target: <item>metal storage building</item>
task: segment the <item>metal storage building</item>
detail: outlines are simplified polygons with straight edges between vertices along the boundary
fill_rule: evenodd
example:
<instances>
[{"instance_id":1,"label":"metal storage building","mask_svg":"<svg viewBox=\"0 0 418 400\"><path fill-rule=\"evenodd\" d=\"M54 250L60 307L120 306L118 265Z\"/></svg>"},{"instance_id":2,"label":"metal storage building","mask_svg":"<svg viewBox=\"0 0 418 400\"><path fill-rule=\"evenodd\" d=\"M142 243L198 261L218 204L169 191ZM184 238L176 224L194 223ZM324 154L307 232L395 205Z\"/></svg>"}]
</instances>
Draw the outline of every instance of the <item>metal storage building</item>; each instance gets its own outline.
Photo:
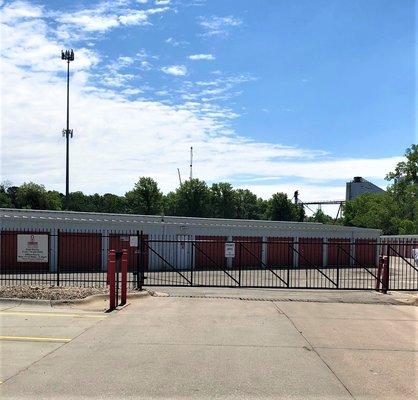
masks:
<instances>
[{"instance_id":1,"label":"metal storage building","mask_svg":"<svg viewBox=\"0 0 418 400\"><path fill-rule=\"evenodd\" d=\"M350 255L368 265L376 265L377 246L369 246L378 240L381 231L374 229L357 228L306 222L269 221L157 216L74 212L7 209L0 209L1 245L0 266L9 268L23 266L16 262L16 237L18 233L37 233L42 232L48 234L50 256L48 263L43 265L45 270L56 271L58 264L61 270L81 271L106 270L106 250L128 248L130 269L135 269L137 262L136 247L130 245L130 236L138 235L140 231L147 240L155 240L153 251L147 253L145 261L148 270L156 270L168 261L180 269L188 269L192 264L194 268L208 268L227 262L231 268L236 264L256 267L261 263L272 265L303 265L329 266L336 263L337 251L337 243L346 250L342 253L338 253L339 261L349 265L352 261ZM245 241L248 251L236 255L234 259L224 260L224 242ZM199 251L194 251L191 242L199 242ZM297 251L290 251L288 244L291 244ZM166 261L158 255L164 252Z\"/></svg>"}]
</instances>

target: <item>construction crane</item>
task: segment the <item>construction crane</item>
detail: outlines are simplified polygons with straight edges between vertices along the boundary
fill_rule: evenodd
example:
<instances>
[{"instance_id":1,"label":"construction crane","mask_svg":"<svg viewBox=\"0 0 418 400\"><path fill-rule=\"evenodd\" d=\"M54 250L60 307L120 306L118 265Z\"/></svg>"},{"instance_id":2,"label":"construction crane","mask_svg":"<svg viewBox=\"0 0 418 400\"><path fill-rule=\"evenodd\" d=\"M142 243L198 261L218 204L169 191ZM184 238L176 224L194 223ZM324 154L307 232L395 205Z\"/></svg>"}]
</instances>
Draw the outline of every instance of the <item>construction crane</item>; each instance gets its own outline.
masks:
<instances>
[{"instance_id":1,"label":"construction crane","mask_svg":"<svg viewBox=\"0 0 418 400\"><path fill-rule=\"evenodd\" d=\"M177 168L179 180L180 186L182 185L181 174L179 168Z\"/></svg>"}]
</instances>

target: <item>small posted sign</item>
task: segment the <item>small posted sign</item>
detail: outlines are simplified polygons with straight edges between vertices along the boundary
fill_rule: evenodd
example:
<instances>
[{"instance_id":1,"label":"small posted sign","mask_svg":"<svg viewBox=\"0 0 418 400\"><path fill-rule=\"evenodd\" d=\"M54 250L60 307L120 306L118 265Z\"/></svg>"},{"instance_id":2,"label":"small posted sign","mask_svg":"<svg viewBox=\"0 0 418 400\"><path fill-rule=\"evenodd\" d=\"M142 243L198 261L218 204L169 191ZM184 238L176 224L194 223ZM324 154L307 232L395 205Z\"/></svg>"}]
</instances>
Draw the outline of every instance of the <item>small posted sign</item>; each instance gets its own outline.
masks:
<instances>
[{"instance_id":1,"label":"small posted sign","mask_svg":"<svg viewBox=\"0 0 418 400\"><path fill-rule=\"evenodd\" d=\"M418 248L414 248L413 250L412 248L412 257L415 261L415 262L418 266Z\"/></svg>"},{"instance_id":2,"label":"small posted sign","mask_svg":"<svg viewBox=\"0 0 418 400\"><path fill-rule=\"evenodd\" d=\"M234 258L235 256L235 243L233 242L226 242L225 245L225 257L228 258Z\"/></svg>"},{"instance_id":3,"label":"small posted sign","mask_svg":"<svg viewBox=\"0 0 418 400\"><path fill-rule=\"evenodd\" d=\"M48 235L44 234L39 235L35 234L17 234L17 262L25 262L48 263Z\"/></svg>"},{"instance_id":4,"label":"small posted sign","mask_svg":"<svg viewBox=\"0 0 418 400\"><path fill-rule=\"evenodd\" d=\"M130 236L129 240L130 244L130 247L138 247L138 236Z\"/></svg>"}]
</instances>

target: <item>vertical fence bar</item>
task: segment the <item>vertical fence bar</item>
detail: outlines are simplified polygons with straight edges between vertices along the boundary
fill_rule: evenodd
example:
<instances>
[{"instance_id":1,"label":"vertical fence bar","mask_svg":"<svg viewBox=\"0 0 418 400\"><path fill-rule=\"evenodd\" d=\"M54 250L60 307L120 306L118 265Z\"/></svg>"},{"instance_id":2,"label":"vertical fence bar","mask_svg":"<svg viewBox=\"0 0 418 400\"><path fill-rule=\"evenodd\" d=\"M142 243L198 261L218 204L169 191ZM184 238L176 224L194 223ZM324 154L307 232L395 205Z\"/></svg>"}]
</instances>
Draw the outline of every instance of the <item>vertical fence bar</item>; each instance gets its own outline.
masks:
<instances>
[{"instance_id":1,"label":"vertical fence bar","mask_svg":"<svg viewBox=\"0 0 418 400\"><path fill-rule=\"evenodd\" d=\"M60 229L58 229L57 232L56 253L57 252L56 277L57 275L56 283L59 288L60 285L60 268L59 264L60 264L59 260L60 252Z\"/></svg>"},{"instance_id":2,"label":"vertical fence bar","mask_svg":"<svg viewBox=\"0 0 418 400\"><path fill-rule=\"evenodd\" d=\"M241 258L242 252L241 250L242 244L241 242L237 242L239 243L239 248L238 265L239 270L238 281L238 286L241 287L241 270L242 256Z\"/></svg>"}]
</instances>

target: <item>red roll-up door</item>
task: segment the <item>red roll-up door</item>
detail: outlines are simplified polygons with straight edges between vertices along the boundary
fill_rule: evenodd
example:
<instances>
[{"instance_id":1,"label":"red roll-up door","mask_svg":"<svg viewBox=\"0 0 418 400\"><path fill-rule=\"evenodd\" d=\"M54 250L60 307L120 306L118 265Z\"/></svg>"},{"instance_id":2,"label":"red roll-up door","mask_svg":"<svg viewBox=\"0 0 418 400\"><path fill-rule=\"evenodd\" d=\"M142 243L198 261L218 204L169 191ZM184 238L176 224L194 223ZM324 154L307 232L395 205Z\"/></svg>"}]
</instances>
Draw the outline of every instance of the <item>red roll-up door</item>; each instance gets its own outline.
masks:
<instances>
[{"instance_id":1,"label":"red roll-up door","mask_svg":"<svg viewBox=\"0 0 418 400\"><path fill-rule=\"evenodd\" d=\"M377 241L374 239L356 239L355 244L355 259L357 265L368 266L376 266L377 264L376 256L377 252Z\"/></svg>"},{"instance_id":2,"label":"red roll-up door","mask_svg":"<svg viewBox=\"0 0 418 400\"><path fill-rule=\"evenodd\" d=\"M343 267L350 266L350 239L342 238L332 238L328 240L328 266L339 266Z\"/></svg>"},{"instance_id":3,"label":"red roll-up door","mask_svg":"<svg viewBox=\"0 0 418 400\"><path fill-rule=\"evenodd\" d=\"M61 232L59 236L59 255L58 259L59 265L61 271L75 271L79 272L94 271L101 271L102 255L102 239L100 233L83 233Z\"/></svg>"},{"instance_id":4,"label":"red roll-up door","mask_svg":"<svg viewBox=\"0 0 418 400\"><path fill-rule=\"evenodd\" d=\"M310 267L308 266L323 267L323 238L299 238L299 266L305 266Z\"/></svg>"},{"instance_id":5,"label":"red roll-up door","mask_svg":"<svg viewBox=\"0 0 418 400\"><path fill-rule=\"evenodd\" d=\"M200 269L208 269L206 268L215 269L219 268L223 269L226 267L225 252L225 243L227 240L227 236L205 236L197 235L195 238L194 250L195 258L195 268Z\"/></svg>"},{"instance_id":6,"label":"red roll-up door","mask_svg":"<svg viewBox=\"0 0 418 400\"><path fill-rule=\"evenodd\" d=\"M293 238L289 237L269 237L267 240L267 262L269 266L293 266L293 250L291 246L288 245L293 242Z\"/></svg>"},{"instance_id":7,"label":"red roll-up door","mask_svg":"<svg viewBox=\"0 0 418 400\"><path fill-rule=\"evenodd\" d=\"M251 267L261 267L262 253L262 237L249 237L237 236L232 238L235 243L236 241L235 250L235 257L233 263L234 266L239 266L239 264L242 268Z\"/></svg>"},{"instance_id":8,"label":"red roll-up door","mask_svg":"<svg viewBox=\"0 0 418 400\"><path fill-rule=\"evenodd\" d=\"M48 234L48 249L49 251L48 260L50 256L50 237L49 232L20 231L1 231L1 243L0 250L1 248L0 261L0 270L3 272L27 272L25 273L34 272L47 272L49 269L49 262L17 262L17 234L31 235L32 234L37 235Z\"/></svg>"}]
</instances>

